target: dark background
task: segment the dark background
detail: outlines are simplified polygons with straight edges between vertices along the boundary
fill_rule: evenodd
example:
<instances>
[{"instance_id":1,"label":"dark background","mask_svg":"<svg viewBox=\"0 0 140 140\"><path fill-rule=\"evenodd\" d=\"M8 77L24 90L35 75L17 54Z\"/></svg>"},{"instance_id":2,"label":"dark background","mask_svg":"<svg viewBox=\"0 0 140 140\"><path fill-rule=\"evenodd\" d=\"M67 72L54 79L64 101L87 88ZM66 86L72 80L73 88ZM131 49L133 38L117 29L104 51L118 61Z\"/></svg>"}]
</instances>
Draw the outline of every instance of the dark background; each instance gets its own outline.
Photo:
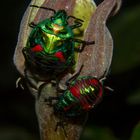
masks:
<instances>
[{"instance_id":1,"label":"dark background","mask_svg":"<svg viewBox=\"0 0 140 140\"><path fill-rule=\"evenodd\" d=\"M123 4L120 12L116 16L111 18L108 22L108 26L111 32L114 39L114 55L110 73L105 83L107 85L114 89L114 92L104 97L103 101L90 113L88 121L83 136L83 140L139 140L140 138L140 42L139 38L140 30L140 0L131 1L133 0L123 0ZM27 6L30 1L28 0L9 0L7 1L1 0L0 17L0 58L1 62L0 73L0 140L39 140L39 132L38 127L37 120L34 109L34 99L31 95L27 90L23 91L15 88L15 82L19 75L13 63L13 55L17 40L20 22L23 14Z\"/></svg>"}]
</instances>

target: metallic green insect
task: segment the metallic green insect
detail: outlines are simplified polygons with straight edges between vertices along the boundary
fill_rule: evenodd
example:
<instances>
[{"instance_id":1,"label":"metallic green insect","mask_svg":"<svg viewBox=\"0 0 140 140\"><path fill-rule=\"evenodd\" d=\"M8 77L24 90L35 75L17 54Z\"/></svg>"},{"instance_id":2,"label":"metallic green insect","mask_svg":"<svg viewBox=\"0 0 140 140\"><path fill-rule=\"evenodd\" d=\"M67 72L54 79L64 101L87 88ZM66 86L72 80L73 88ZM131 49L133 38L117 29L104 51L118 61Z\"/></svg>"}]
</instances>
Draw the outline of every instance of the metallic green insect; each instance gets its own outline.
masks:
<instances>
[{"instance_id":1,"label":"metallic green insect","mask_svg":"<svg viewBox=\"0 0 140 140\"><path fill-rule=\"evenodd\" d=\"M40 7L35 5L31 5L31 7L46 9L51 11L55 14L53 16L42 21L37 24L33 22L32 22L28 25L33 28L30 34L26 45L23 49L23 53L26 60L26 64L33 70L42 74L47 74L58 75L68 70L69 71L73 71L74 66L76 62L75 55L75 51L82 51L86 44L87 45L95 43L93 42L95 41L89 42L83 41L79 39L75 39L73 29L80 27L82 24L83 20L77 18L73 16L68 16L65 10L58 10L57 12L53 9L44 7ZM70 18L74 19L74 23L71 25L67 22ZM78 49L76 49L77 44L81 45L79 44L82 43L82 47Z\"/></svg>"},{"instance_id":2,"label":"metallic green insect","mask_svg":"<svg viewBox=\"0 0 140 140\"><path fill-rule=\"evenodd\" d=\"M90 76L82 76L78 77L79 74L82 68L82 66L80 70L76 75L75 75L69 79L66 83L67 87L67 89L63 91L63 94L57 97L50 97L44 100L47 102L50 102L50 106L52 104L52 100L57 100L57 102L53 105L54 109L54 112L67 117L75 117L89 111L90 110L97 104L99 103L102 98L103 94L103 88L102 79L100 79L100 80L94 77Z\"/></svg>"}]
</instances>

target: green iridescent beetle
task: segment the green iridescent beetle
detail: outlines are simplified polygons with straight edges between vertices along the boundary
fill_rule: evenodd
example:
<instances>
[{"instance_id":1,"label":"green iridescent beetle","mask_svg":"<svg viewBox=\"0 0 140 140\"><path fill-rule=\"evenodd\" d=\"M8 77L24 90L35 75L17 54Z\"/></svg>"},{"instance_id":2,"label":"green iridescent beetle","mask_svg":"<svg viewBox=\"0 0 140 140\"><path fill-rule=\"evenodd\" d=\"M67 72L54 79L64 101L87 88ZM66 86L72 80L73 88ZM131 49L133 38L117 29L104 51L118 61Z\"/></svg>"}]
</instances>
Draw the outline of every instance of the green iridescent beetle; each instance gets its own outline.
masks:
<instances>
[{"instance_id":1,"label":"green iridescent beetle","mask_svg":"<svg viewBox=\"0 0 140 140\"><path fill-rule=\"evenodd\" d=\"M80 27L82 24L83 20L77 18L73 16L68 16L65 10L58 10L57 12L53 9L44 7L40 7L35 5L31 5L31 7L41 8L44 9L52 11L54 14L53 16L42 21L37 24L36 24L32 22L28 25L33 28L27 41L26 47L23 48L23 53L27 63L27 65L37 72L44 74L52 74L56 76L57 75L67 70L73 70L75 63L75 51L82 51L86 44L87 45L95 43L93 42L95 41L89 42L83 41L79 39L75 39L73 29ZM75 24L69 25L68 21L70 18L74 19L74 23ZM80 45L82 42L82 46L81 48L77 48L78 44Z\"/></svg>"},{"instance_id":2,"label":"green iridescent beetle","mask_svg":"<svg viewBox=\"0 0 140 140\"><path fill-rule=\"evenodd\" d=\"M72 77L68 80L65 83L67 87L66 90L62 90L60 91L64 93L57 97L47 97L49 98L45 99L45 102L48 102L48 105L50 105L54 107L54 111L56 114L71 118L74 117L84 114L94 108L94 106L98 104L101 100L103 95L103 89L108 87L104 87L102 81L103 83L104 78L97 79L96 77L90 76L79 76L80 73L83 67L83 65L82 65L78 73L77 73ZM53 104L52 103L53 100L56 100L57 102Z\"/></svg>"}]
</instances>

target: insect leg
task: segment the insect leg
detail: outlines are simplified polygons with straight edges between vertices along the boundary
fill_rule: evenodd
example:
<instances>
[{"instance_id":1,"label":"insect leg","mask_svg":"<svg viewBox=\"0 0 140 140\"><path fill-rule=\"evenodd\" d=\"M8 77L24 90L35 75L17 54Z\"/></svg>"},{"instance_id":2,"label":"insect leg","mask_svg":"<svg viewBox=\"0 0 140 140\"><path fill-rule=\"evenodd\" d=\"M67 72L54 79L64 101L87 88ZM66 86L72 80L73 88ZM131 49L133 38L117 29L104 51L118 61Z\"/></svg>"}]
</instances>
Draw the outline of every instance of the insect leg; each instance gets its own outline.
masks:
<instances>
[{"instance_id":1,"label":"insect leg","mask_svg":"<svg viewBox=\"0 0 140 140\"><path fill-rule=\"evenodd\" d=\"M73 76L69 79L67 80L65 84L67 85L65 86L69 86L69 85L72 79L73 82L79 75L84 65L82 64L78 72Z\"/></svg>"},{"instance_id":2,"label":"insect leg","mask_svg":"<svg viewBox=\"0 0 140 140\"><path fill-rule=\"evenodd\" d=\"M100 81L102 84L105 79L106 81L106 76L104 75L107 75L107 71L106 70L103 76L104 77L101 77L99 81ZM113 89L112 88L108 86L104 86L104 88L112 92L115 90Z\"/></svg>"},{"instance_id":3,"label":"insect leg","mask_svg":"<svg viewBox=\"0 0 140 140\"><path fill-rule=\"evenodd\" d=\"M108 86L105 86L104 88L112 92L114 91L114 89Z\"/></svg>"},{"instance_id":4,"label":"insect leg","mask_svg":"<svg viewBox=\"0 0 140 140\"><path fill-rule=\"evenodd\" d=\"M29 27L34 28L37 26L34 22L30 22L32 23L29 23Z\"/></svg>"},{"instance_id":5,"label":"insect leg","mask_svg":"<svg viewBox=\"0 0 140 140\"><path fill-rule=\"evenodd\" d=\"M21 77L19 77L16 81L16 88L20 87L20 88L24 90L23 80L25 80Z\"/></svg>"},{"instance_id":6,"label":"insect leg","mask_svg":"<svg viewBox=\"0 0 140 140\"><path fill-rule=\"evenodd\" d=\"M84 22L84 21L80 19L73 16L68 16L67 20L68 19L71 18L75 19L74 22L76 24L69 26L73 29L83 26L81 25L83 25L82 22Z\"/></svg>"},{"instance_id":7,"label":"insect leg","mask_svg":"<svg viewBox=\"0 0 140 140\"><path fill-rule=\"evenodd\" d=\"M82 26L83 25L79 20L75 20L74 23L76 24L70 26L72 27L70 28L74 29Z\"/></svg>"},{"instance_id":8,"label":"insect leg","mask_svg":"<svg viewBox=\"0 0 140 140\"><path fill-rule=\"evenodd\" d=\"M85 41L78 39L74 39L73 37L72 41L79 43L83 44L82 45L82 47L80 48L76 48L76 49L78 52L82 52L84 49L86 45L90 45L95 44L95 41Z\"/></svg>"}]
</instances>

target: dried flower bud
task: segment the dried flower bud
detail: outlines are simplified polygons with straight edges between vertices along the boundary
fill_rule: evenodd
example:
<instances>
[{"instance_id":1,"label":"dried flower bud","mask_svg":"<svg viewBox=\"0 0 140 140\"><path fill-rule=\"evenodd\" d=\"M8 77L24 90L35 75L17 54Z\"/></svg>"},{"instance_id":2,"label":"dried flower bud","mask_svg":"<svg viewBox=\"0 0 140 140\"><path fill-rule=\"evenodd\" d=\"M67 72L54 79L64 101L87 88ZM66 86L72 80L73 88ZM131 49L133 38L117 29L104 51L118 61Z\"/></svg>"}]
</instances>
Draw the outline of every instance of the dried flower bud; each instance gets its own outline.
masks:
<instances>
[{"instance_id":1,"label":"dried flower bud","mask_svg":"<svg viewBox=\"0 0 140 140\"><path fill-rule=\"evenodd\" d=\"M89 76L87 75L93 76L99 78L106 75L109 69L111 63L113 50L113 41L110 32L106 26L106 22L109 16L114 14L120 9L121 0L104 0L97 8L92 0L54 0L56 1L48 0L32 0L31 4L41 6L48 7L56 10L63 9L67 12L68 15L72 15L85 20L84 26L80 29L84 34L78 36L78 38L82 38L87 41L95 41L95 44L90 45L85 47L83 51L77 54L77 62L75 70L75 74L83 63L84 66L80 74L80 75ZM28 7L22 20L20 30L18 41L15 52L14 57L14 62L18 70L23 77L25 69L26 68L26 77L28 80L28 85L31 92L36 98L36 113L37 113L42 140L77 140L79 139L86 119L86 115L78 119L66 120L68 126L65 126L65 130L67 134L67 138L63 129L59 127L55 132L56 123L61 119L54 115L53 107L48 106L44 101L45 98L51 96L57 96L57 91L54 87L52 83L45 83L40 80L40 75L37 75L37 80L34 75L25 65L25 60L23 55L22 50L25 46L31 30L29 23L33 21L37 24L39 22L51 16L53 13L38 8ZM65 82L72 74L68 74L61 78L63 79L60 82L60 86L64 86ZM40 92L40 98L37 97ZM76 33L79 31L75 31Z\"/></svg>"}]
</instances>

